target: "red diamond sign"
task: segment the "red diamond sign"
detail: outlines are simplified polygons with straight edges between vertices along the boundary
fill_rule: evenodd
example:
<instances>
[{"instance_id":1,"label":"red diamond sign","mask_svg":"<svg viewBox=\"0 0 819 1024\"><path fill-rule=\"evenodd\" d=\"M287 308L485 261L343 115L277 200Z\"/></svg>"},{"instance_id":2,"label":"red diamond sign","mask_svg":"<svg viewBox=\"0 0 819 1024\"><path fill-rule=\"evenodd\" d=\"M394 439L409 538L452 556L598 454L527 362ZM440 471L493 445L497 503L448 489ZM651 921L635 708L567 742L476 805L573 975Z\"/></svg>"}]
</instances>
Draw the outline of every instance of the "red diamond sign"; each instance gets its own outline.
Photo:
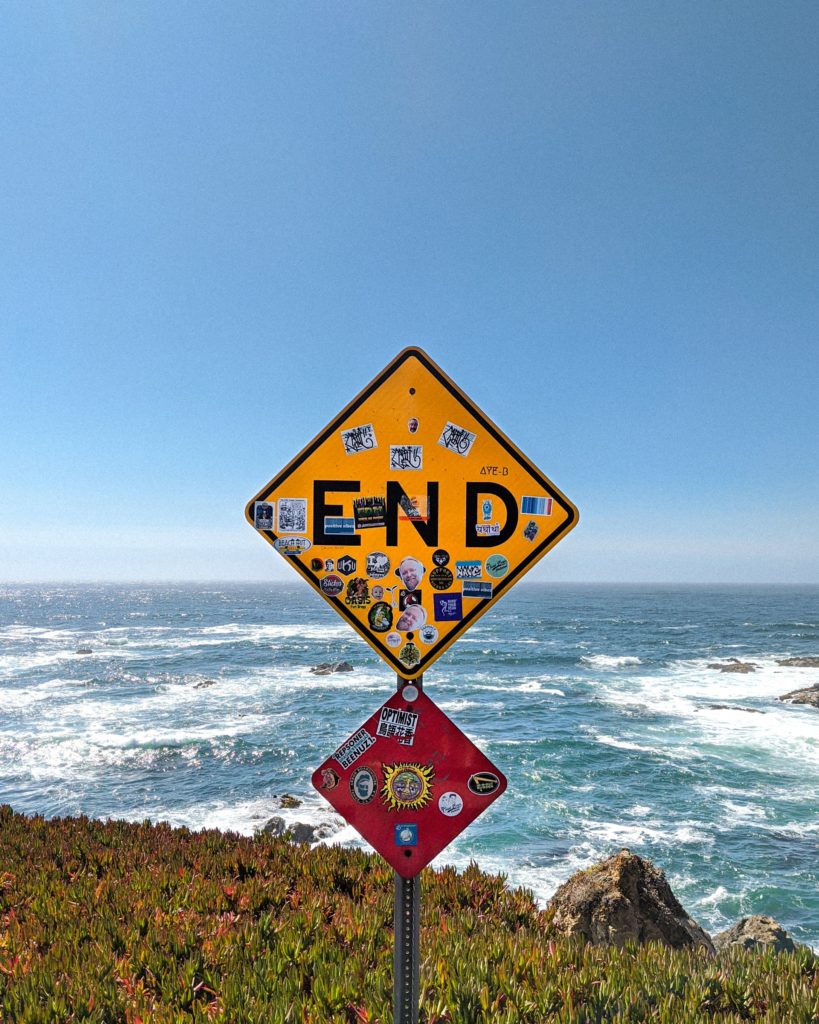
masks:
<instances>
[{"instance_id":1,"label":"red diamond sign","mask_svg":"<svg viewBox=\"0 0 819 1024\"><path fill-rule=\"evenodd\" d=\"M507 779L416 685L409 683L396 693L335 751L313 774L312 784L331 804L400 875L408 879L416 875L493 802L507 787Z\"/></svg>"}]
</instances>

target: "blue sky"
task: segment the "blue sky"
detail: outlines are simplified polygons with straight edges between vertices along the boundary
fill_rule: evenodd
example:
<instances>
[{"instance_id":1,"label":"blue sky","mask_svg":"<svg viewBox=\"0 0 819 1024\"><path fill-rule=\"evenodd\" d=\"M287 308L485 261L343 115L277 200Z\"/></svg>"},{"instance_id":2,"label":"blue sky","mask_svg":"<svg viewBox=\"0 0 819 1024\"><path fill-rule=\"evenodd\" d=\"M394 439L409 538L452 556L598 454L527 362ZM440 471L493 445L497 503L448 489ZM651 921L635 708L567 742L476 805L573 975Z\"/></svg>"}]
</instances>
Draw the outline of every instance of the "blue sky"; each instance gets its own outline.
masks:
<instances>
[{"instance_id":1,"label":"blue sky","mask_svg":"<svg viewBox=\"0 0 819 1024\"><path fill-rule=\"evenodd\" d=\"M580 508L581 524L534 572L547 580L819 582L819 291L819 9L814 2L675 3L463 2L363 3L21 2L0 10L0 232L0 580L297 578L243 520L244 503L404 346L422 346Z\"/></svg>"}]
</instances>

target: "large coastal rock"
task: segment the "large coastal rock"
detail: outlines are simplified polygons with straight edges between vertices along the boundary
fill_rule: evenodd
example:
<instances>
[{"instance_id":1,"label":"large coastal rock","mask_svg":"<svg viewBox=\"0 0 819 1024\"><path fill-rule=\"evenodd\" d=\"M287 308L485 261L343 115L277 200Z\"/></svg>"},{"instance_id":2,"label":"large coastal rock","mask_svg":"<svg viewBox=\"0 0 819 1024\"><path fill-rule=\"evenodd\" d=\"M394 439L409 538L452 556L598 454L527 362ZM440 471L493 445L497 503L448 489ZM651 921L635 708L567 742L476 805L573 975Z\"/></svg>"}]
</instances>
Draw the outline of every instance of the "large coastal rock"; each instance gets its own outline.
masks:
<instances>
[{"instance_id":1,"label":"large coastal rock","mask_svg":"<svg viewBox=\"0 0 819 1024\"><path fill-rule=\"evenodd\" d=\"M779 700L796 704L800 704L807 705L819 708L819 683L814 686L793 691L780 697Z\"/></svg>"},{"instance_id":2,"label":"large coastal rock","mask_svg":"<svg viewBox=\"0 0 819 1024\"><path fill-rule=\"evenodd\" d=\"M548 907L553 913L553 924L558 931L568 936L579 935L594 945L623 945L630 940L640 943L658 941L673 948L700 946L714 954L714 949L709 936L685 911L672 892L662 871L627 849L622 849L618 854L572 877L557 890Z\"/></svg>"},{"instance_id":3,"label":"large coastal rock","mask_svg":"<svg viewBox=\"0 0 819 1024\"><path fill-rule=\"evenodd\" d=\"M777 659L777 664L784 667L792 667L819 668L819 657L811 656L799 656L782 659Z\"/></svg>"},{"instance_id":4,"label":"large coastal rock","mask_svg":"<svg viewBox=\"0 0 819 1024\"><path fill-rule=\"evenodd\" d=\"M736 946L746 949L761 949L771 947L776 952L792 952L799 948L804 948L792 940L785 929L771 917L760 915L753 915L742 919L730 928L714 936L713 941L718 953Z\"/></svg>"}]
</instances>

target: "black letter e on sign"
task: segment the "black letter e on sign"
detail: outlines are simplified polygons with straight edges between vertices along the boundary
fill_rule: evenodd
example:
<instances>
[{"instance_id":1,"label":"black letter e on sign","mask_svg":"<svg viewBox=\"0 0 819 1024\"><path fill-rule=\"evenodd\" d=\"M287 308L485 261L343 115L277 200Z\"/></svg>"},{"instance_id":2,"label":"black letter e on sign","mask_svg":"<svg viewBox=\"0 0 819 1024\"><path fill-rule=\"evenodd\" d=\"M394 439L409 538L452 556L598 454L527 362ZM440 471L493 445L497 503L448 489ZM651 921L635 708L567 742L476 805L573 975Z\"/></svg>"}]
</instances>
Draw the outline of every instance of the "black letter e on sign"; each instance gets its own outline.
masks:
<instances>
[{"instance_id":1,"label":"black letter e on sign","mask_svg":"<svg viewBox=\"0 0 819 1024\"><path fill-rule=\"evenodd\" d=\"M361 545L361 537L357 535L346 535L341 537L325 534L325 516L343 516L343 509L342 505L330 505L325 503L327 492L358 492L360 488L360 481L327 480L314 480L313 544L318 545L352 546Z\"/></svg>"}]
</instances>

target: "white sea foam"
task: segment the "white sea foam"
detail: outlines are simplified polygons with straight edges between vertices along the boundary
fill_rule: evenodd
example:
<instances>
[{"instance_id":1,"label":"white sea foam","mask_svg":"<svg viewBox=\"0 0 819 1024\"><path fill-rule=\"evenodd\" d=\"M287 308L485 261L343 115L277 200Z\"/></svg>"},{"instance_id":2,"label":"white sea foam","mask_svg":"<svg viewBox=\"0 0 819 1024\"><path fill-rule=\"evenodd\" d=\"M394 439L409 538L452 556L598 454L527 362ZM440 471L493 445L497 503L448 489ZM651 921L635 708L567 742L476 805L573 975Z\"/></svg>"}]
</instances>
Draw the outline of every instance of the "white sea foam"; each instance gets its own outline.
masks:
<instances>
[{"instance_id":1,"label":"white sea foam","mask_svg":"<svg viewBox=\"0 0 819 1024\"><path fill-rule=\"evenodd\" d=\"M438 700L437 703L440 709L450 714L458 713L467 709L478 707L487 711L504 709L505 705L504 701L494 701L494 702L470 700L465 698L458 698L444 701Z\"/></svg>"},{"instance_id":2,"label":"white sea foam","mask_svg":"<svg viewBox=\"0 0 819 1024\"><path fill-rule=\"evenodd\" d=\"M756 820L765 820L766 814L764 807L749 803L739 803L729 800L722 800L723 816L722 822L727 822L733 824L743 823Z\"/></svg>"},{"instance_id":3,"label":"white sea foam","mask_svg":"<svg viewBox=\"0 0 819 1024\"><path fill-rule=\"evenodd\" d=\"M708 905L715 906L729 897L728 890L723 886L719 886L708 894L700 898L699 903L702 905Z\"/></svg>"},{"instance_id":4,"label":"white sea foam","mask_svg":"<svg viewBox=\"0 0 819 1024\"><path fill-rule=\"evenodd\" d=\"M628 823L620 821L590 822L583 827L587 836L609 847L615 845L637 848L651 844L656 846L689 845L712 845L715 838L703 831L700 822L682 821L674 824L656 821L652 823Z\"/></svg>"},{"instance_id":5,"label":"white sea foam","mask_svg":"<svg viewBox=\"0 0 819 1024\"><path fill-rule=\"evenodd\" d=\"M598 668L612 669L630 666L634 666L642 664L641 659L635 656L615 656L600 654L593 655L585 655L580 658L582 663Z\"/></svg>"},{"instance_id":6,"label":"white sea foam","mask_svg":"<svg viewBox=\"0 0 819 1024\"><path fill-rule=\"evenodd\" d=\"M596 742L619 749L633 751L645 752L663 756L667 752L661 749L640 744L633 741L620 739L600 733L596 733L592 730L585 727L585 731L590 731Z\"/></svg>"},{"instance_id":7,"label":"white sea foam","mask_svg":"<svg viewBox=\"0 0 819 1024\"><path fill-rule=\"evenodd\" d=\"M532 692L547 695L553 695L563 697L565 696L565 692L559 689L544 686L540 680L529 680L513 688L519 692Z\"/></svg>"}]
</instances>

